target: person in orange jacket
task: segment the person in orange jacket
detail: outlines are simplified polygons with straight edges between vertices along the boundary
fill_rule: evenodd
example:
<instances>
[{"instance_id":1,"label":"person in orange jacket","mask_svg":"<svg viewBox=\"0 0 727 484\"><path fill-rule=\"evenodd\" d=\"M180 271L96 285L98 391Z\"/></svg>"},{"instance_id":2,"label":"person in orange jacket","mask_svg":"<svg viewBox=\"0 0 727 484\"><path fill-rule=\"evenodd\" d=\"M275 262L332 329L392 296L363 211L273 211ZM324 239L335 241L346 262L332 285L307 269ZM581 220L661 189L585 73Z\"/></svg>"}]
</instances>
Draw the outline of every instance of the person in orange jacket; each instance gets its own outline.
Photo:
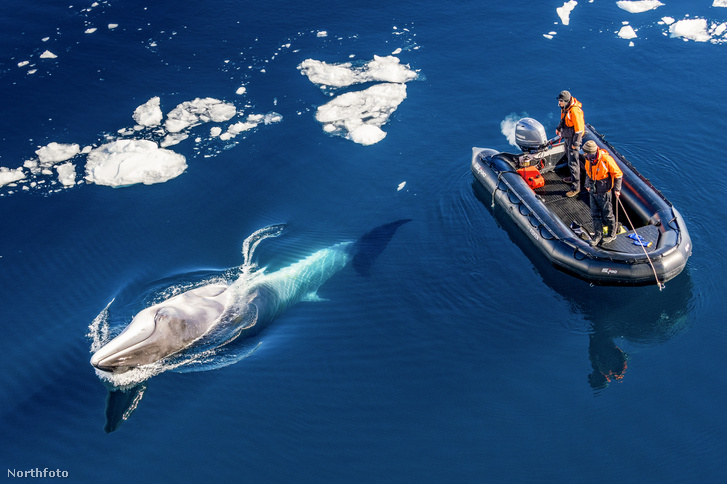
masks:
<instances>
[{"instance_id":1,"label":"person in orange jacket","mask_svg":"<svg viewBox=\"0 0 727 484\"><path fill-rule=\"evenodd\" d=\"M611 193L618 199L621 191L623 174L614 159L604 150L600 148L593 140L589 140L583 146L586 176L585 187L589 194L591 214L595 233L595 237L591 244L608 243L616 239L616 226ZM608 233L604 238L603 233L604 224L608 229Z\"/></svg>"},{"instance_id":2,"label":"person in orange jacket","mask_svg":"<svg viewBox=\"0 0 727 484\"><path fill-rule=\"evenodd\" d=\"M574 197L580 193L580 176L579 153L585 128L584 116L581 103L566 90L563 90L558 96L558 103L561 110L561 117L560 122L556 130L556 135L561 136L565 142L567 158L571 176L563 179L564 182L571 184L571 190L565 194L569 197Z\"/></svg>"}]
</instances>

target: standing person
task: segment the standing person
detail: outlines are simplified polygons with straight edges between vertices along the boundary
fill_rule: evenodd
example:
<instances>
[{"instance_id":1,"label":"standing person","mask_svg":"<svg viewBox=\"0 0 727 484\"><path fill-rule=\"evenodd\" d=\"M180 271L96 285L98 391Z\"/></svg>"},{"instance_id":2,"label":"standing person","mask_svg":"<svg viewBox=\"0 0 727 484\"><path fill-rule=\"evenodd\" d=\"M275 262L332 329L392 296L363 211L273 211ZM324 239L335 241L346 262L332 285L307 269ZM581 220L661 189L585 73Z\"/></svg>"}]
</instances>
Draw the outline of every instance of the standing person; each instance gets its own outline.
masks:
<instances>
[{"instance_id":1,"label":"standing person","mask_svg":"<svg viewBox=\"0 0 727 484\"><path fill-rule=\"evenodd\" d=\"M581 103L576 98L572 97L570 91L564 90L558 96L558 103L561 110L561 119L555 134L563 137L566 147L567 158L571 176L563 179L564 182L571 184L571 190L565 194L569 197L575 197L580 191L580 177L579 152L585 127L584 116Z\"/></svg>"},{"instance_id":2,"label":"standing person","mask_svg":"<svg viewBox=\"0 0 727 484\"><path fill-rule=\"evenodd\" d=\"M617 200L620 195L623 174L613 158L604 150L598 147L594 140L589 140L583 145L586 175L585 188L589 193L591 213L595 235L593 245L610 242L616 239L616 226L611 193L613 192ZM604 237L603 231L604 224L608 229L608 235Z\"/></svg>"}]
</instances>

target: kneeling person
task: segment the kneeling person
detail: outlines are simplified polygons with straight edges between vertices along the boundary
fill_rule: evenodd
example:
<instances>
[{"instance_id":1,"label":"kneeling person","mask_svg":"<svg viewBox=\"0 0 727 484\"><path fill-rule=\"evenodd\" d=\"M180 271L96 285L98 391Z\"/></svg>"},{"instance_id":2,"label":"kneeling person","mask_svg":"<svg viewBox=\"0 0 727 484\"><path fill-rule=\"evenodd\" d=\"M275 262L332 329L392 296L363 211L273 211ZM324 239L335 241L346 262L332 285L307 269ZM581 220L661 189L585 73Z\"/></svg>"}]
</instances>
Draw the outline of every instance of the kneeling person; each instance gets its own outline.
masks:
<instances>
[{"instance_id":1,"label":"kneeling person","mask_svg":"<svg viewBox=\"0 0 727 484\"><path fill-rule=\"evenodd\" d=\"M595 234L594 245L601 242L607 243L616 239L616 226L611 193L615 193L616 199L620 196L623 174L614 159L604 150L598 147L594 140L590 140L583 145L585 160L586 179L585 186L589 193L590 208ZM608 232L607 236L603 237L603 225L607 226Z\"/></svg>"}]
</instances>

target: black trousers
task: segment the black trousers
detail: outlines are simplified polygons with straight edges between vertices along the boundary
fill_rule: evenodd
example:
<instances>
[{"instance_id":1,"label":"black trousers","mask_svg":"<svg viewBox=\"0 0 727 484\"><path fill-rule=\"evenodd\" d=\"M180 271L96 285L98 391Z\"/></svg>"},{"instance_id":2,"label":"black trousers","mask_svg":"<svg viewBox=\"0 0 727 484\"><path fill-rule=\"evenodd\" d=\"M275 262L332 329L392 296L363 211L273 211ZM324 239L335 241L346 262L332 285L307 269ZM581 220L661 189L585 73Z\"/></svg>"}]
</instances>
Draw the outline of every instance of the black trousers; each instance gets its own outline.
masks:
<instances>
[{"instance_id":1,"label":"black trousers","mask_svg":"<svg viewBox=\"0 0 727 484\"><path fill-rule=\"evenodd\" d=\"M591 198L589 200L592 219L595 233L602 233L604 225L608 227L608 235L616 235L615 218L613 210L612 195L612 191L610 190L603 193L594 193L596 188L591 188L589 193Z\"/></svg>"},{"instance_id":2,"label":"black trousers","mask_svg":"<svg viewBox=\"0 0 727 484\"><path fill-rule=\"evenodd\" d=\"M579 151L579 147L573 148L574 137L569 136L564 138L566 150L568 165L573 182L571 184L573 191L580 191L580 170Z\"/></svg>"}]
</instances>

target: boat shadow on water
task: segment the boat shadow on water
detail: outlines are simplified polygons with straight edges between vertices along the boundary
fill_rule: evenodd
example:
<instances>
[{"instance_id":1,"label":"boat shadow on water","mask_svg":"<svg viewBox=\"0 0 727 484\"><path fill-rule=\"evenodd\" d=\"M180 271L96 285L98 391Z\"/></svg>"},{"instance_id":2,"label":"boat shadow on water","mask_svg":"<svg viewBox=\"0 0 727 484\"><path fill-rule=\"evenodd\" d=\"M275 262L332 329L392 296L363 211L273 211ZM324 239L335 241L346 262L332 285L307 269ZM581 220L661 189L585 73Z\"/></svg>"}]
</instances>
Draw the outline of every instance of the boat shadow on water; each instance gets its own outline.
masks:
<instances>
[{"instance_id":1,"label":"boat shadow on water","mask_svg":"<svg viewBox=\"0 0 727 484\"><path fill-rule=\"evenodd\" d=\"M663 344L675 335L688 329L691 324L689 316L694 299L691 279L688 267L661 290L658 286L599 286L568 275L551 265L499 205L492 207L491 196L475 179L472 186L475 196L493 217L498 225L528 258L545 284L568 302L574 316L581 316L588 324L589 343L588 352L591 368L587 381L595 393L601 393L611 382L623 381L629 362L629 356L621 347L626 340L633 345L646 347Z\"/></svg>"}]
</instances>

